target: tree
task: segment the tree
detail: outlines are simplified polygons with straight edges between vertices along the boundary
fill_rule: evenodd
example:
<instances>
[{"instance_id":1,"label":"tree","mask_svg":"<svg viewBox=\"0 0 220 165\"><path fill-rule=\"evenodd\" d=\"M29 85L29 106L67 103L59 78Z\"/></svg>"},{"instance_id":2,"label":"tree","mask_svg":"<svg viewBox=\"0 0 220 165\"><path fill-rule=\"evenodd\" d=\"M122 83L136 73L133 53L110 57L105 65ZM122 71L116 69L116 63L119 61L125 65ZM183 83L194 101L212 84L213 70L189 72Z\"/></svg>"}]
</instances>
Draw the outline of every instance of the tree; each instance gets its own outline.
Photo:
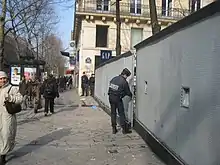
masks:
<instances>
[{"instance_id":1,"label":"tree","mask_svg":"<svg viewBox=\"0 0 220 165\"><path fill-rule=\"evenodd\" d=\"M173 2L177 4L174 5L179 7L173 11L178 10L177 12L182 16L184 16L184 17L190 14L190 11L189 4L185 5L187 4L184 5L181 1L182 0L178 0ZM189 2L190 4L190 1Z\"/></svg>"},{"instance_id":2,"label":"tree","mask_svg":"<svg viewBox=\"0 0 220 165\"><path fill-rule=\"evenodd\" d=\"M54 14L53 5L54 4L59 2L55 0L22 0L1 0L1 7L2 9L0 15L0 68L2 71L4 64L4 45L5 37L6 37L8 33L12 33L16 41L18 37L21 37L26 39L31 46L33 40L37 41L36 40L36 34L38 34L38 30L42 28L42 23L46 24L44 23L47 21L47 25L49 25L50 20L54 20L50 18L52 18ZM47 20L43 22L42 22L42 18L46 15Z\"/></svg>"},{"instance_id":3,"label":"tree","mask_svg":"<svg viewBox=\"0 0 220 165\"><path fill-rule=\"evenodd\" d=\"M0 68L2 71L3 67L3 61L4 59L3 60L4 55L3 57L4 48L5 32L5 24L7 9L6 11L7 5L7 0L2 0L2 9L0 19Z\"/></svg>"},{"instance_id":4,"label":"tree","mask_svg":"<svg viewBox=\"0 0 220 165\"><path fill-rule=\"evenodd\" d=\"M53 71L55 73L59 75L62 75L63 69L65 65L65 58L61 55L60 50L64 49L63 48L62 45L62 41L56 36L53 34L51 34L44 39L41 44L44 45L44 52L45 56L44 57L40 57L46 62L46 70L49 72Z\"/></svg>"}]
</instances>

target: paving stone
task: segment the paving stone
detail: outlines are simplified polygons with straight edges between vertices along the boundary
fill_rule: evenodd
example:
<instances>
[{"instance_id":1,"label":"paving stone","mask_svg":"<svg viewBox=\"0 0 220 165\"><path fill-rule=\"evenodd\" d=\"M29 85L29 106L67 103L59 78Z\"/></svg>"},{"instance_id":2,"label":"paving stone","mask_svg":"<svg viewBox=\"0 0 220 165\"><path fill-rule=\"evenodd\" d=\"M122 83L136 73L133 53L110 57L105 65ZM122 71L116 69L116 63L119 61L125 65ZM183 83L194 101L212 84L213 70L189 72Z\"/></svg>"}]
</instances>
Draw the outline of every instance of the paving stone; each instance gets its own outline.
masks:
<instances>
[{"instance_id":1,"label":"paving stone","mask_svg":"<svg viewBox=\"0 0 220 165\"><path fill-rule=\"evenodd\" d=\"M164 165L155 155L144 142L137 133L134 132L129 135L124 135L120 132L115 135L111 135L110 117L103 111L99 108L95 110L90 106L88 107L84 107L80 106L81 102L79 97L74 90L68 91L61 94L59 99L56 99L55 114L44 118L43 112L34 115L33 110L24 111L17 116L18 122L17 139L16 137L17 145L7 158L9 159L8 165L69 165L144 165L148 164L155 165ZM84 101L88 104L99 106L92 97L87 97Z\"/></svg>"}]
</instances>

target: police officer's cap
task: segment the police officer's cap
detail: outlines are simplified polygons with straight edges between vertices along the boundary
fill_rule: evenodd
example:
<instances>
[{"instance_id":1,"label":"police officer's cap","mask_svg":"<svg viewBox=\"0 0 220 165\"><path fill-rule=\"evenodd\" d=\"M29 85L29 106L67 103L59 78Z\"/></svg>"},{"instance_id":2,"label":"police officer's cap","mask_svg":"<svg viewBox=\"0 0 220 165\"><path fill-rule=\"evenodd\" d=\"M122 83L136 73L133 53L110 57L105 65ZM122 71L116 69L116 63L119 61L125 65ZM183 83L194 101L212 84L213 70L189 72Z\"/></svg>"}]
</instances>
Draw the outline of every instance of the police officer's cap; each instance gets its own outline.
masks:
<instances>
[{"instance_id":1,"label":"police officer's cap","mask_svg":"<svg viewBox=\"0 0 220 165\"><path fill-rule=\"evenodd\" d=\"M121 74L124 75L128 76L128 78L131 74L131 72L126 68L124 68Z\"/></svg>"}]
</instances>

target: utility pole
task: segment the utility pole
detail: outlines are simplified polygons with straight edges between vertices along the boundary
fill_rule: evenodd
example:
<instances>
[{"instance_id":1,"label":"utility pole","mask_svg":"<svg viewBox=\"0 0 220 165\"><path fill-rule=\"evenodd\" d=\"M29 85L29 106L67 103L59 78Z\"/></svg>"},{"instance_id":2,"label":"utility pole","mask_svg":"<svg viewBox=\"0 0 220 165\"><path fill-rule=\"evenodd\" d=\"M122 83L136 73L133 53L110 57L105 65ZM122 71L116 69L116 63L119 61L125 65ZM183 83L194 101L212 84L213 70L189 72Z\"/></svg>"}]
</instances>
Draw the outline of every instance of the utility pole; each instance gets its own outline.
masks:
<instances>
[{"instance_id":1,"label":"utility pole","mask_svg":"<svg viewBox=\"0 0 220 165\"><path fill-rule=\"evenodd\" d=\"M158 23L157 12L156 8L156 4L155 0L149 0L150 12L151 21L152 31L153 35L159 32L160 32L161 28L159 24Z\"/></svg>"},{"instance_id":2,"label":"utility pole","mask_svg":"<svg viewBox=\"0 0 220 165\"><path fill-rule=\"evenodd\" d=\"M116 27L117 25L116 29L117 27L116 40L116 56L122 55L121 54L121 43L120 45L121 41L121 27L120 12L120 1L122 0L116 0Z\"/></svg>"}]
</instances>

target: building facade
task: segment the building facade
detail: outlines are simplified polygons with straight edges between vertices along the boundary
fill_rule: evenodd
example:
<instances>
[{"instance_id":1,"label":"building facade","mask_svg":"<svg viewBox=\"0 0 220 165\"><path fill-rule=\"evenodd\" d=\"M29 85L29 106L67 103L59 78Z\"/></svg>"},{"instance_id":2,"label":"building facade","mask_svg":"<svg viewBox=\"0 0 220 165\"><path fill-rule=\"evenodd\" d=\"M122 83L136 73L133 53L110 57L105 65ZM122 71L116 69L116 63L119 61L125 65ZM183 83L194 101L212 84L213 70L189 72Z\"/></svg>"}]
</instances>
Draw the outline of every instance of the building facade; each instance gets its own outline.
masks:
<instances>
[{"instance_id":1,"label":"building facade","mask_svg":"<svg viewBox=\"0 0 220 165\"><path fill-rule=\"evenodd\" d=\"M85 71L89 77L93 72L94 74L95 67L99 65L103 60L100 52L111 52L111 56L115 56L116 38L116 5L115 1L103 0L78 0L75 5L74 29L73 34L73 39L75 42L77 52L78 60L77 64L79 69L79 73L78 75L79 81L79 85L81 82L80 78ZM151 23L150 18L150 13L149 0L121 0L120 3L121 31L121 52L124 53L132 49L134 45L152 35ZM212 1L210 0L156 0L158 20L162 30L163 29L193 12L198 10ZM81 90L79 88L79 93Z\"/></svg>"}]
</instances>

